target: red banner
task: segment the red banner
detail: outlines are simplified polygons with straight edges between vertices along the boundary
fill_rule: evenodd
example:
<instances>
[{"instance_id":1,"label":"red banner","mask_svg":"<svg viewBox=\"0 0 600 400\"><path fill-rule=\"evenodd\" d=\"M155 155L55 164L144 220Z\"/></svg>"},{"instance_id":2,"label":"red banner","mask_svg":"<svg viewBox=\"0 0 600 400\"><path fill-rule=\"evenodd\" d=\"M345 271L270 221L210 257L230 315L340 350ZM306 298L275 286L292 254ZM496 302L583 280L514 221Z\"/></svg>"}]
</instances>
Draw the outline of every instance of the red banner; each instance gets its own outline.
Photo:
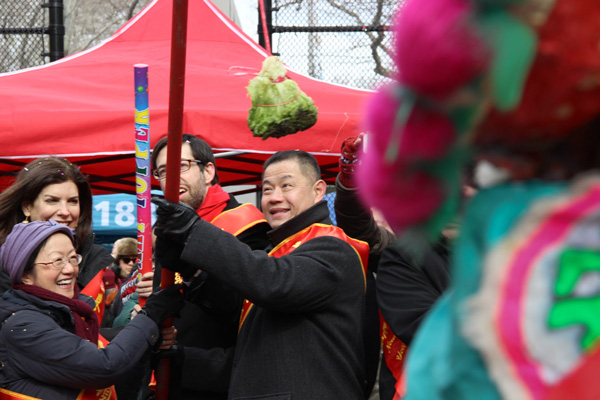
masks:
<instances>
[{"instance_id":1,"label":"red banner","mask_svg":"<svg viewBox=\"0 0 600 400\"><path fill-rule=\"evenodd\" d=\"M94 311L95 311L98 318L99 324L102 320L105 308L104 296L105 294L105 288L103 280L104 268L96 274L96 275L81 291L82 294L89 296L94 299L95 303Z\"/></svg>"}]
</instances>

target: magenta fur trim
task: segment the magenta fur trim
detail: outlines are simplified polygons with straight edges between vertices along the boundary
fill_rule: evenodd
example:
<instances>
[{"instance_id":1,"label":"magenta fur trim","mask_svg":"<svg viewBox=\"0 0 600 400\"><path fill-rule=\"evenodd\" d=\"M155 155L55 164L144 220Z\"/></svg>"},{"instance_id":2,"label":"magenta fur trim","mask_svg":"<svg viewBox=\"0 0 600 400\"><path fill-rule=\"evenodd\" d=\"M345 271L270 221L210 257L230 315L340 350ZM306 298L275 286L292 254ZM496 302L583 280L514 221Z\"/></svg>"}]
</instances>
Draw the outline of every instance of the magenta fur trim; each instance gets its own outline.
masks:
<instances>
[{"instance_id":1,"label":"magenta fur trim","mask_svg":"<svg viewBox=\"0 0 600 400\"><path fill-rule=\"evenodd\" d=\"M395 60L400 74L399 79L403 86L407 86L421 95L436 98L447 96L482 72L486 65L489 55L486 45L473 23L471 15L472 11L470 2L465 0L418 0L407 2L399 14L396 24L396 53Z\"/></svg>"}]
</instances>

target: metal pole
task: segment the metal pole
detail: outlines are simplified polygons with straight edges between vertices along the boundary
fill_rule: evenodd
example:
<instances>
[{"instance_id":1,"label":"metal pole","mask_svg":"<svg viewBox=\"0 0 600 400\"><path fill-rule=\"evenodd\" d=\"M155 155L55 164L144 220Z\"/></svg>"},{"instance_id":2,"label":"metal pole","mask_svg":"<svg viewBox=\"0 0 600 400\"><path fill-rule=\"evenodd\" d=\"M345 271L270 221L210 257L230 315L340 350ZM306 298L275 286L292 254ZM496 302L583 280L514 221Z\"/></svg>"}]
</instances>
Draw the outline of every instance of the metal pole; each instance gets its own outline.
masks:
<instances>
[{"instance_id":1,"label":"metal pole","mask_svg":"<svg viewBox=\"0 0 600 400\"><path fill-rule=\"evenodd\" d=\"M266 49L270 52L272 52L272 31L273 33L272 25L272 0L259 0L258 14L258 18L259 22L258 27L259 45ZM263 28L262 18L261 15L263 11L266 17L266 29ZM267 40L265 40L265 32L267 32ZM269 48L267 48L267 44L269 44Z\"/></svg>"},{"instance_id":2,"label":"metal pole","mask_svg":"<svg viewBox=\"0 0 600 400\"><path fill-rule=\"evenodd\" d=\"M65 30L63 12L63 0L53 0L48 3L44 4L43 7L49 8L49 25L47 31L49 35L50 53L49 52L50 61L55 61L65 56L64 47L64 42Z\"/></svg>"}]
</instances>

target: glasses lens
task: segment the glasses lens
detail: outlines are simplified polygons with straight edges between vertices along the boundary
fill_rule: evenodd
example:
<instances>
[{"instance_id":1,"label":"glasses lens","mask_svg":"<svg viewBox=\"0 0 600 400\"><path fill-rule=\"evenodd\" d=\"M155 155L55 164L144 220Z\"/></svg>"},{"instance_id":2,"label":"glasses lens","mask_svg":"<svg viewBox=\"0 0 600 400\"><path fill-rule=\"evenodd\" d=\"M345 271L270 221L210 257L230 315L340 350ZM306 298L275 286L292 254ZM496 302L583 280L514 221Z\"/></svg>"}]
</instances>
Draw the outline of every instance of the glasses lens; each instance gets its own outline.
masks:
<instances>
[{"instance_id":1,"label":"glasses lens","mask_svg":"<svg viewBox=\"0 0 600 400\"><path fill-rule=\"evenodd\" d=\"M166 167L164 166L162 166L157 169L153 171L153 174L156 179L161 180L165 178L166 176Z\"/></svg>"},{"instance_id":2,"label":"glasses lens","mask_svg":"<svg viewBox=\"0 0 600 400\"><path fill-rule=\"evenodd\" d=\"M82 261L82 256L78 254L76 254L76 255L69 258L69 262L73 265L79 265Z\"/></svg>"},{"instance_id":3,"label":"glasses lens","mask_svg":"<svg viewBox=\"0 0 600 400\"><path fill-rule=\"evenodd\" d=\"M137 258L127 257L122 257L121 259L127 264L131 262L137 263Z\"/></svg>"},{"instance_id":4,"label":"glasses lens","mask_svg":"<svg viewBox=\"0 0 600 400\"><path fill-rule=\"evenodd\" d=\"M52 263L54 267L58 269L62 269L67 263L67 258L57 258L59 259L55 259Z\"/></svg>"},{"instance_id":5,"label":"glasses lens","mask_svg":"<svg viewBox=\"0 0 600 400\"><path fill-rule=\"evenodd\" d=\"M185 172L189 170L191 165L191 161L189 160L182 160L180 166L180 172Z\"/></svg>"},{"instance_id":6,"label":"glasses lens","mask_svg":"<svg viewBox=\"0 0 600 400\"><path fill-rule=\"evenodd\" d=\"M180 171L181 173L186 172L191 168L191 163L193 162L197 162L198 164L202 164L202 163L196 160L181 160L180 167ZM165 179L166 175L166 166L163 166L153 171L153 176L158 180L160 180Z\"/></svg>"}]
</instances>

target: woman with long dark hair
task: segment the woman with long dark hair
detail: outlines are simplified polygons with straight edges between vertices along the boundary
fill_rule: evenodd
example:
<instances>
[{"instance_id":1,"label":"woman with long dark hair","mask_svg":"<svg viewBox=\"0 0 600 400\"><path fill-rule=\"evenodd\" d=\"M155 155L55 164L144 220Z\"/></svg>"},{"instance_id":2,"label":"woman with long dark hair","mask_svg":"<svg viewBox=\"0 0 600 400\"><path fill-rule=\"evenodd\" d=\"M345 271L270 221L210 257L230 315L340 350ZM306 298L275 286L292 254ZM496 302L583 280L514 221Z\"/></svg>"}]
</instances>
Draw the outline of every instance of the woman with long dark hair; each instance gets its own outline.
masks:
<instances>
[{"instance_id":1,"label":"woman with long dark hair","mask_svg":"<svg viewBox=\"0 0 600 400\"><path fill-rule=\"evenodd\" d=\"M92 232L92 195L90 185L77 166L63 158L53 157L47 157L34 160L27 164L17 175L15 183L0 194L0 245L3 244L15 224L24 221L47 220L52 219L75 230L75 245L77 252L83 256L83 261L79 267L79 276L77 281L81 289L100 271L114 262L112 256L102 246L95 244ZM4 292L9 286L8 279L5 274L0 273L0 292Z\"/></svg>"}]
</instances>

